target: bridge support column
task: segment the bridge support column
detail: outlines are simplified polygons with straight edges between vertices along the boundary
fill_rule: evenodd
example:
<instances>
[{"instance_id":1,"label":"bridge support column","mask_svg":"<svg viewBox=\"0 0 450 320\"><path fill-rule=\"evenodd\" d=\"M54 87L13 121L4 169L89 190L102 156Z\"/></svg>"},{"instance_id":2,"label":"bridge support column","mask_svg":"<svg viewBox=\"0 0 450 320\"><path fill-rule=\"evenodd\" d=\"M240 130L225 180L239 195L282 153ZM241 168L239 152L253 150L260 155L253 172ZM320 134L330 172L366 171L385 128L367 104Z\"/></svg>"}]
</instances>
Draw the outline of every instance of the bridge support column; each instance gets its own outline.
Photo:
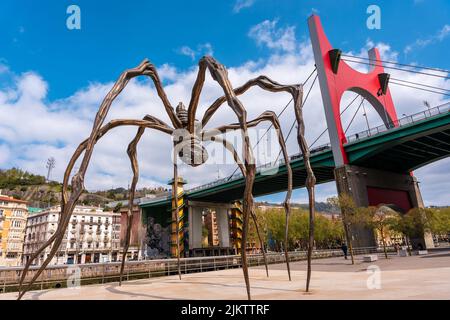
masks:
<instances>
[{"instance_id":1,"label":"bridge support column","mask_svg":"<svg viewBox=\"0 0 450 320\"><path fill-rule=\"evenodd\" d=\"M228 209L226 208L218 208L216 212L217 221L219 230L219 242L221 247L225 247L226 248L230 247L230 237L229 226Z\"/></svg>"},{"instance_id":2,"label":"bridge support column","mask_svg":"<svg viewBox=\"0 0 450 320\"><path fill-rule=\"evenodd\" d=\"M184 190L183 186L186 182L180 177L178 177L178 183L177 181L178 190L175 190L175 181L172 179L169 183L172 187L172 208L171 235L171 256L176 258L179 254L182 258L185 254L184 247L185 237L184 239L185 234L184 219L185 221L184 208ZM178 234L179 248L180 252L178 253L177 240L177 232ZM175 202L175 193L177 196L178 203ZM176 214L176 209L178 206L178 217Z\"/></svg>"},{"instance_id":3,"label":"bridge support column","mask_svg":"<svg viewBox=\"0 0 450 320\"><path fill-rule=\"evenodd\" d=\"M189 249L197 248L201 248L202 246L202 208L198 207L189 206Z\"/></svg>"},{"instance_id":4,"label":"bridge support column","mask_svg":"<svg viewBox=\"0 0 450 320\"><path fill-rule=\"evenodd\" d=\"M345 165L335 169L335 178L338 194L349 194L353 199L356 205L362 207L375 206L379 204L394 204L404 213L408 212L411 208L423 208L424 206L417 180L414 176L407 174L402 174L366 168L353 165ZM376 246L375 236L373 231L362 227L353 227L351 231L353 236L352 243L354 247L359 247ZM410 240L414 249L421 248L433 247L433 242L430 234L423 237Z\"/></svg>"}]
</instances>

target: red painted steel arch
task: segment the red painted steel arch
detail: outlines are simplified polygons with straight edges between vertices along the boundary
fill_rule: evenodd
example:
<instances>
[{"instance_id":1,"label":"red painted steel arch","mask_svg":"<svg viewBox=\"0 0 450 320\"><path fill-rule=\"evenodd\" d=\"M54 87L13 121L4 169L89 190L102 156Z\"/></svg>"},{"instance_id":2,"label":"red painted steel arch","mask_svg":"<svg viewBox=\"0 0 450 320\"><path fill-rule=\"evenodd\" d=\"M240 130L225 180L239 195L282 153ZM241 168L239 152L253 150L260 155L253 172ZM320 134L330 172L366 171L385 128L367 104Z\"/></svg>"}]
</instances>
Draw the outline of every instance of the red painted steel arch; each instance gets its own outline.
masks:
<instances>
[{"instance_id":1,"label":"red painted steel arch","mask_svg":"<svg viewBox=\"0 0 450 320\"><path fill-rule=\"evenodd\" d=\"M329 53L333 49L323 29L319 16L313 14L309 19L310 31L319 78L322 94L325 109L329 108L326 113L331 111L334 124L330 125L331 118L327 117L328 126L331 140L333 135L337 138L340 151L342 155L343 164L348 164L348 159L342 146L347 142L342 125L340 113L340 104L341 98L345 91L352 91L357 93L364 97L376 110L387 127L398 126L397 115L389 88L388 87L385 93L380 95L381 85L378 75L385 73L380 59L380 55L378 49L374 48L368 52L370 63L374 64L368 73L363 73L354 69L344 61L340 60L336 73L333 71Z\"/></svg>"}]
</instances>

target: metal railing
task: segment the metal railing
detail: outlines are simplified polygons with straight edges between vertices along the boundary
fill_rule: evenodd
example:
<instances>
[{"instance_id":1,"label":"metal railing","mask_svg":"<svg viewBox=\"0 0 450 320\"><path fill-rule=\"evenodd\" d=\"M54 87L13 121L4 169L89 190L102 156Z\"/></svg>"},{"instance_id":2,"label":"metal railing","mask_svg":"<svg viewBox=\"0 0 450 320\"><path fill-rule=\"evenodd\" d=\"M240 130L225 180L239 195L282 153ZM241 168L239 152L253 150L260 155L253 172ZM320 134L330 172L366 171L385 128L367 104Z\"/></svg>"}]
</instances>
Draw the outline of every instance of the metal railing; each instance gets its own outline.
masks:
<instances>
[{"instance_id":1,"label":"metal railing","mask_svg":"<svg viewBox=\"0 0 450 320\"><path fill-rule=\"evenodd\" d=\"M354 142L366 138L394 129L418 122L440 114L450 112L450 102L414 114L409 116L406 116L390 123L387 128L385 124L368 129L346 137L348 143ZM231 182L243 178L242 173L237 172L231 176L216 180L212 182L191 188L186 190L186 193L190 193L206 189L225 183ZM269 162L257 167L257 172L261 172L261 170L282 166L285 162L284 159L280 159L276 162ZM331 143L326 143L310 150L311 155L322 152L327 151L331 149ZM170 194L166 194L159 197L151 199L152 202L171 198ZM303 158L300 152L289 157L290 161Z\"/></svg>"},{"instance_id":2,"label":"metal railing","mask_svg":"<svg viewBox=\"0 0 450 320\"><path fill-rule=\"evenodd\" d=\"M425 120L438 115L450 112L450 102L444 104L401 118L393 122L390 122L387 126L383 124L376 127L371 128L346 137L348 143L354 142L359 140L379 134L390 130L409 125Z\"/></svg>"},{"instance_id":3,"label":"metal railing","mask_svg":"<svg viewBox=\"0 0 450 320\"><path fill-rule=\"evenodd\" d=\"M212 182L206 184L191 188L185 191L189 193L201 190L210 188L218 185L236 180L243 178L242 173L238 172L230 176L216 180ZM261 165L256 168L258 173L265 169L277 167L281 166L285 164L283 157L276 162L270 162ZM310 154L313 154L326 151L332 148L330 144L331 143L327 143L314 148L310 150ZM289 157L290 162L291 161L302 158L302 154L298 153Z\"/></svg>"},{"instance_id":4,"label":"metal railing","mask_svg":"<svg viewBox=\"0 0 450 320\"><path fill-rule=\"evenodd\" d=\"M348 143L353 142L379 134L396 128L401 127L425 120L434 116L450 112L450 102L444 104L407 116L406 116L388 124L388 128L385 124L368 129L346 137ZM241 173L238 172L231 176L224 178L199 186L187 190L187 192L192 192L210 188L218 185L239 179L243 177ZM277 163L270 162L257 167L257 172L258 172L264 169L280 166L284 164L284 159L280 159ZM310 153L313 154L329 150L331 147L330 142L319 146L310 150ZM298 153L290 156L290 161L302 158L302 154Z\"/></svg>"},{"instance_id":5,"label":"metal railing","mask_svg":"<svg viewBox=\"0 0 450 320\"><path fill-rule=\"evenodd\" d=\"M79 270L79 281L80 285L85 285L99 283L117 282L119 279L119 274L121 262L110 262L108 263L98 263L75 265L62 265L48 266L40 276L33 287L34 290L38 290L67 287L68 279L74 270ZM156 260L128 261L125 265L123 281L130 280L175 275L178 271L177 259L160 259ZM181 260L181 272L184 274L238 268L242 267L240 255L231 255L229 256L220 256L185 258ZM9 268L0 268L0 293L11 292L16 292L18 289L18 281L23 267L13 267ZM336 257L343 256L342 250L338 249L329 249L325 250L313 250L313 259ZM275 252L266 253L268 264L285 263L285 253ZM264 260L262 254L248 254L248 265L252 267L264 265ZM289 258L292 262L297 261L306 260L307 256L307 251L290 251ZM371 247L365 248L354 248L354 255L381 252L381 248ZM32 266L29 271L24 282L30 281L39 268L38 266Z\"/></svg>"}]
</instances>

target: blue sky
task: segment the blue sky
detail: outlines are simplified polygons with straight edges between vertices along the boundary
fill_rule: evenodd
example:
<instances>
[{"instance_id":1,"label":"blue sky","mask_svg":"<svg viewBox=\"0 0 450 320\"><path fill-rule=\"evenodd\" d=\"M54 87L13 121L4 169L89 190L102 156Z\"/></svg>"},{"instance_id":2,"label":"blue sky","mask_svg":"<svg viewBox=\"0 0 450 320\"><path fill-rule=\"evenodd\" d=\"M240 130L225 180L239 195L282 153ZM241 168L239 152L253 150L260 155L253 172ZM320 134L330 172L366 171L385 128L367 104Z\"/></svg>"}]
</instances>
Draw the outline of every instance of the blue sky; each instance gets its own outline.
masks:
<instances>
[{"instance_id":1,"label":"blue sky","mask_svg":"<svg viewBox=\"0 0 450 320\"><path fill-rule=\"evenodd\" d=\"M281 81L302 82L313 64L308 46L309 40L306 19L313 12L320 16L327 34L334 46L356 54L364 54L370 45L381 45L385 57L403 62L450 69L448 54L450 47L450 2L442 0L365 1L359 0L340 1L246 0L214 1L92 1L85 0L63 1L5 1L0 2L0 111L7 114L11 110L17 114L34 115L29 121L7 118L9 125L0 126L0 167L18 166L40 173L45 173L45 159L50 156L56 156L55 180L60 180L62 172L73 149L88 133L95 111L104 95L122 70L135 66L147 56L162 71L164 82L173 86L167 90L174 93L172 105L185 98L190 92L197 61L202 54L211 53L234 72L236 82L243 81L255 72L266 72ZM119 137L101 146L91 172L92 180L86 182L93 189L126 184L130 174L126 159L114 154ZM416 173L423 180L422 187L427 204L449 204L442 190L448 194L450 163L446 159ZM139 117L149 102L143 98L147 89L140 83L135 83L124 95L121 111L115 108L116 116ZM170 167L161 170L150 163L160 166L167 158L147 152L147 148L143 148L142 186L163 183L169 175ZM370 30L366 27L367 7L375 3L381 8L381 30ZM81 10L81 30L70 30L66 28L67 6L77 4ZM402 114L420 111L420 107L410 107L416 100L407 100L402 93L393 92L394 100ZM190 180L200 183L214 179L217 175L214 167L194 176ZM336 192L333 183L319 187L318 194L321 200ZM290 61L296 61L298 75L287 72ZM294 194L294 200L305 201L305 192L300 190ZM282 97L271 104L277 112L285 101ZM320 96L318 92L311 97L321 113ZM272 201L282 201L283 194L263 198ZM218 92L211 89L205 102ZM155 109L154 115L163 117L161 109ZM291 153L295 152L295 141L290 141ZM427 97L417 96L417 105ZM284 41L296 49L286 49ZM311 130L321 132L323 126ZM223 175L234 168L225 168ZM431 101L443 102L443 97ZM264 32L251 33L256 29ZM282 125L289 128L290 122Z\"/></svg>"},{"instance_id":2,"label":"blue sky","mask_svg":"<svg viewBox=\"0 0 450 320\"><path fill-rule=\"evenodd\" d=\"M295 26L298 39L308 39L306 19L313 11L319 13L329 36L335 45L347 50L358 48L370 37L374 42L387 41L393 48L403 48L421 38L425 39L439 30L444 24L449 22L450 12L450 2L443 0L364 1L360 0L341 1L255 0L252 6L243 8L237 14L233 9L236 1L92 1L88 0L66 1L2 1L0 5L0 55L16 73L36 69L50 84L49 99L66 97L93 81L105 82L115 78L118 71L139 63L142 57L149 57L156 64L170 63L180 68L187 68L193 65L191 58L179 54L179 49L185 45L194 49L201 44L210 43L214 49L214 56L227 65L238 65L246 61L268 56L270 52L255 45L247 35L249 28L266 19L279 19L279 25ZM450 68L450 62L443 53L449 51L449 41L434 44L432 49L418 50L405 57L401 55L398 60ZM77 4L81 8L82 20L82 29L69 31L65 26L66 8L71 4ZM365 27L367 6L374 3L380 6L382 14L382 30L369 30Z\"/></svg>"}]
</instances>

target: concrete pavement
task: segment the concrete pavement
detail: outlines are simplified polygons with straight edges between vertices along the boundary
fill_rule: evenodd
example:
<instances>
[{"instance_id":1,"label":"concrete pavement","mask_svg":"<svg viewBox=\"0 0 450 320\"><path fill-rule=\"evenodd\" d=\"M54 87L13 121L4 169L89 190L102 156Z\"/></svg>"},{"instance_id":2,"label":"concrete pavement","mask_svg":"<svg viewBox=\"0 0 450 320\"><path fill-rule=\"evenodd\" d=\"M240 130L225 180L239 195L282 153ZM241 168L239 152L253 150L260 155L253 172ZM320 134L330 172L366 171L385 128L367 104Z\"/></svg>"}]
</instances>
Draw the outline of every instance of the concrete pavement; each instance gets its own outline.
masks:
<instances>
[{"instance_id":1,"label":"concrete pavement","mask_svg":"<svg viewBox=\"0 0 450 320\"><path fill-rule=\"evenodd\" d=\"M264 267L259 266L250 269L250 279L253 299L450 299L450 252L439 252L424 256L402 257L392 256L387 261L381 254L378 261L369 263L362 262L362 256L356 256L356 265L351 265L349 260L341 258L333 258L313 260L313 269L311 285L312 293L305 293L306 266L305 261L291 263L292 281L288 281L285 265L270 265L270 278L266 277ZM241 268L184 275L181 281L175 276L137 280L123 283L120 288L117 283L92 285L75 288L56 289L28 292L23 299L74 299L78 300L129 299L246 299L246 292ZM0 294L0 299L16 299L17 293Z\"/></svg>"}]
</instances>

